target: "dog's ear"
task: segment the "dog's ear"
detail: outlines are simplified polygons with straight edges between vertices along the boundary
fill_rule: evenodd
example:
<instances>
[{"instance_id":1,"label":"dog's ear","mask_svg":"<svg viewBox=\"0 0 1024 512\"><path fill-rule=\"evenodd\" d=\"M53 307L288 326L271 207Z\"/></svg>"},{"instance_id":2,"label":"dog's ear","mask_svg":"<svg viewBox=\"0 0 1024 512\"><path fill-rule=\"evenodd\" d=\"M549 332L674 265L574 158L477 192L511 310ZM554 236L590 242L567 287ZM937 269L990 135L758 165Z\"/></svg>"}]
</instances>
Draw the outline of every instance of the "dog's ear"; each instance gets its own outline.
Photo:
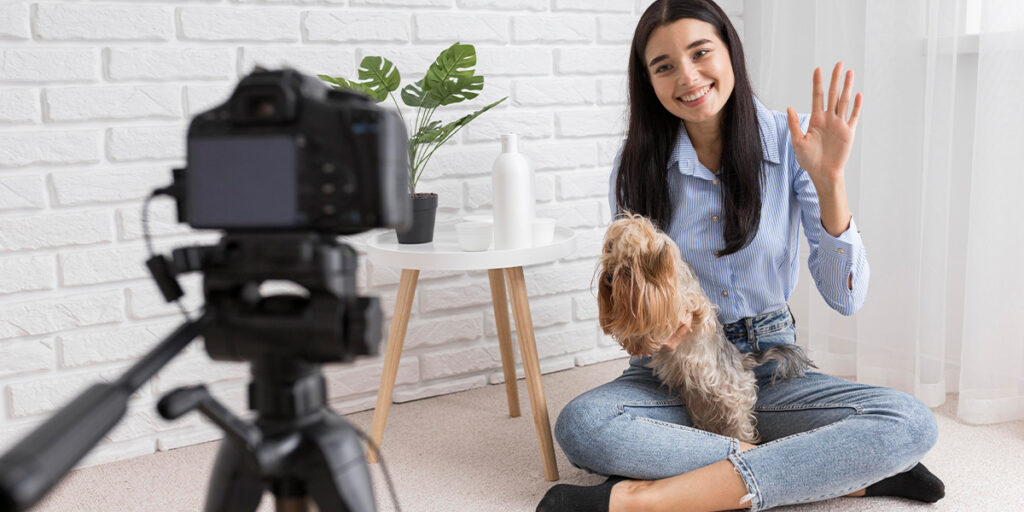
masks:
<instances>
[{"instance_id":1,"label":"dog's ear","mask_svg":"<svg viewBox=\"0 0 1024 512\"><path fill-rule=\"evenodd\" d=\"M632 271L627 267L620 267L609 271L602 272L602 277L599 282L598 291L599 321L606 334L619 334L633 330L632 321L643 318L644 314L642 306L643 299L640 295L643 287L636 282Z\"/></svg>"},{"instance_id":2,"label":"dog's ear","mask_svg":"<svg viewBox=\"0 0 1024 512\"><path fill-rule=\"evenodd\" d=\"M659 281L663 279L671 279L676 274L675 265L675 261L676 256L673 254L671 242L667 243L659 240L661 246L654 245L653 250L641 253L639 259L639 266L644 274L644 278L650 281Z\"/></svg>"},{"instance_id":3,"label":"dog's ear","mask_svg":"<svg viewBox=\"0 0 1024 512\"><path fill-rule=\"evenodd\" d=\"M627 267L620 267L611 272L602 272L598 288L599 323L604 333L613 336L620 345L631 355L647 354L655 349L651 344L651 337L647 335L649 319L648 311L645 305L644 288L635 280L639 277Z\"/></svg>"}]
</instances>

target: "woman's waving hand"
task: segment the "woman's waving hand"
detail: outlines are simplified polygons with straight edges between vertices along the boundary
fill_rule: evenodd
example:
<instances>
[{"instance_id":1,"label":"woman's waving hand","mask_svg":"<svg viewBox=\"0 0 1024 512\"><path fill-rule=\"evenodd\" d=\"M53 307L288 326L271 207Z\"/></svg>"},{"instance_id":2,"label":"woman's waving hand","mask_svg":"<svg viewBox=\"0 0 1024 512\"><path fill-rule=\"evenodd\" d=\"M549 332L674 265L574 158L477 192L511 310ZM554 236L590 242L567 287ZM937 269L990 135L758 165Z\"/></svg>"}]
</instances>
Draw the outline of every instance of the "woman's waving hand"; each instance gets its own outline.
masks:
<instances>
[{"instance_id":1,"label":"woman's waving hand","mask_svg":"<svg viewBox=\"0 0 1024 512\"><path fill-rule=\"evenodd\" d=\"M842 72L843 64L840 60L833 70L826 106L822 83L821 68L814 68L813 80L812 110L807 133L801 133L797 114L792 107L787 108L788 122L798 163L808 172L816 186L820 188L842 181L845 166L851 152L857 123L862 105L862 94L858 93L855 98L852 112L847 120L853 84L853 70L847 71L841 96L838 89L838 82Z\"/></svg>"}]
</instances>

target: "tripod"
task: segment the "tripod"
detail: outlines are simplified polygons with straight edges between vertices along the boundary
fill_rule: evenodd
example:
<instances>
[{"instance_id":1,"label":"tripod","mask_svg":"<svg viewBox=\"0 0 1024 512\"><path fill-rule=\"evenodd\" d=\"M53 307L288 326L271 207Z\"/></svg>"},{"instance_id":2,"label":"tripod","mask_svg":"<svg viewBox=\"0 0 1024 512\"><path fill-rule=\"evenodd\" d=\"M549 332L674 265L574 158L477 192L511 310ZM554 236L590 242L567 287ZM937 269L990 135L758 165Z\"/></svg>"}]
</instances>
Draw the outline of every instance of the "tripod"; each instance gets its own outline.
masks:
<instances>
[{"instance_id":1,"label":"tripod","mask_svg":"<svg viewBox=\"0 0 1024 512\"><path fill-rule=\"evenodd\" d=\"M249 386L249 407L258 413L252 425L238 418L213 399L203 386L175 390L163 398L157 408L169 420L197 408L227 433L214 465L206 507L207 512L249 512L257 508L266 486L276 495L278 511L305 511L310 497L322 511L370 512L376 509L368 467L356 430L326 406L326 385L318 363L351 360L356 354L376 354L380 337L380 310L376 299L355 296L356 252L332 237L317 233L247 233L226 235L217 246L174 250L174 260L179 270L202 269L207 306L219 316L204 333L207 351L214 360L251 361L252 382ZM309 295L260 296L259 283L268 279L286 279L303 286Z\"/></svg>"},{"instance_id":2,"label":"tripod","mask_svg":"<svg viewBox=\"0 0 1024 512\"><path fill-rule=\"evenodd\" d=\"M157 406L163 416L171 420L197 408L226 432L211 476L206 512L238 512L255 510L267 488L277 497L277 512L305 512L312 500L322 512L373 512L376 508L369 471L359 440L361 433L326 407L326 385L320 369L321 363L350 361L357 355L374 355L379 349L381 315L377 299L355 296L356 252L323 233L227 233L218 245L175 249L173 268L162 256L147 262L168 301L182 296L173 274L196 270L204 271L205 312L197 319L185 322L114 382L94 385L0 458L0 512L26 510L38 501L124 416L129 396L199 335L212 360L250 361L249 407L258 413L254 423L240 419L215 400L203 386L180 388L163 397ZM266 280L289 280L304 287L308 295L260 296L259 285Z\"/></svg>"}]
</instances>

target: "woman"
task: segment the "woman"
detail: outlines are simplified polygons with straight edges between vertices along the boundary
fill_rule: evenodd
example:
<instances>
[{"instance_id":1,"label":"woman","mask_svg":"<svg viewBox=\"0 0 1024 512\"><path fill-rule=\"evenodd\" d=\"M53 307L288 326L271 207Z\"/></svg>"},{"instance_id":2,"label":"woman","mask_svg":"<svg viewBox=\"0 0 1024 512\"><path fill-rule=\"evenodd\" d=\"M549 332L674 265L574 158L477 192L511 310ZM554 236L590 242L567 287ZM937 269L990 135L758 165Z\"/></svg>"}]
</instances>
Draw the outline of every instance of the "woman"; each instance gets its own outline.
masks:
<instances>
[{"instance_id":1,"label":"woman","mask_svg":"<svg viewBox=\"0 0 1024 512\"><path fill-rule=\"evenodd\" d=\"M858 92L850 112L853 72L848 72L840 94L841 62L834 68L827 98L823 92L820 68L814 70L811 116L769 111L753 96L738 36L723 11L710 0L657 0L643 13L634 35L629 66L630 117L627 139L615 162L610 194L611 212L629 210L649 217L677 242L685 259L692 264L707 295L717 304L727 337L744 353L795 340L795 325L786 303L796 284L798 272L798 226L802 224L810 248L809 267L818 290L832 308L847 316L856 312L866 297L869 272L864 249L847 203L844 175L863 98ZM894 495L933 503L944 495L943 483L918 462L936 442L937 428L932 412L914 397L894 389L864 385L818 373L770 385L764 368L759 369L756 413L763 444L756 446L693 428L684 405L654 378L645 358L633 358L623 375L574 399L559 414L554 435L573 466L613 477L594 487L556 485L539 504L538 511L715 510L762 509L841 496ZM685 325L666 344L673 348L686 333Z\"/></svg>"}]
</instances>

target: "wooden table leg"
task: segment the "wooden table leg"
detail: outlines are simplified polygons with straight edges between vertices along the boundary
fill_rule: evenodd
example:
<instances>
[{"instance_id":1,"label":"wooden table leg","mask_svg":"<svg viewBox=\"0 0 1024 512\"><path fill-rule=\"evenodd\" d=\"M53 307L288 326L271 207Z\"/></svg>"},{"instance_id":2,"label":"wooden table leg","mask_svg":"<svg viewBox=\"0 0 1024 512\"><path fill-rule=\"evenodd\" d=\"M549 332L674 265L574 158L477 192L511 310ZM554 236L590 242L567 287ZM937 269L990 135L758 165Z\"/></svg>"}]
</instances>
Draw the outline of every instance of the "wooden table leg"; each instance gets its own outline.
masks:
<instances>
[{"instance_id":1,"label":"wooden table leg","mask_svg":"<svg viewBox=\"0 0 1024 512\"><path fill-rule=\"evenodd\" d=\"M419 273L419 270L402 269L395 310L390 327L383 370L373 417L370 437L377 446L381 447L388 412L391 402L402 349L405 337ZM372 449L368 448L367 459L368 463L376 463L378 456Z\"/></svg>"},{"instance_id":2,"label":"wooden table leg","mask_svg":"<svg viewBox=\"0 0 1024 512\"><path fill-rule=\"evenodd\" d=\"M555 481L559 479L553 447L553 443L538 357L523 270L522 266L503 269L512 300L512 307L515 318L521 358L523 363L535 424L540 445L546 480Z\"/></svg>"},{"instance_id":3,"label":"wooden table leg","mask_svg":"<svg viewBox=\"0 0 1024 512\"><path fill-rule=\"evenodd\" d=\"M514 355L511 338L511 328L505 282L502 269L488 269L495 318L498 334L510 416L519 417L520 413Z\"/></svg>"}]
</instances>

